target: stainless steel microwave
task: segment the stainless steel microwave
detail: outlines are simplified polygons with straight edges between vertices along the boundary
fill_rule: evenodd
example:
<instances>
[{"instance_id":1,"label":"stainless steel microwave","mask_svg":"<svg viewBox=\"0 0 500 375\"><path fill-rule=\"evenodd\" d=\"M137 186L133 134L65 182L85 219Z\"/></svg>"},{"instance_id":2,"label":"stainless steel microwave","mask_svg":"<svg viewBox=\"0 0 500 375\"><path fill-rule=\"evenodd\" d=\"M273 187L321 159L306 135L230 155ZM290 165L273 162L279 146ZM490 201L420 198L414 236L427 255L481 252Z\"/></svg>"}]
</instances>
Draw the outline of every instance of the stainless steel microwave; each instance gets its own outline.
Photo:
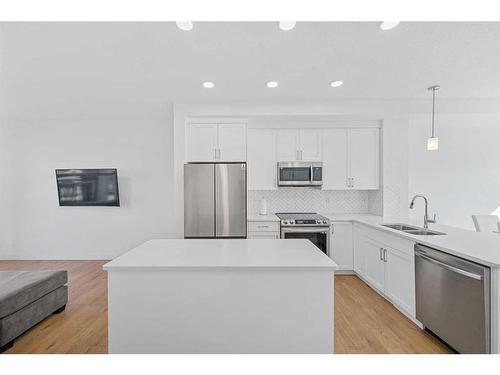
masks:
<instances>
[{"instance_id":1,"label":"stainless steel microwave","mask_svg":"<svg viewBox=\"0 0 500 375\"><path fill-rule=\"evenodd\" d=\"M278 173L278 186L322 186L322 174L323 162L295 162L278 162L277 175Z\"/></svg>"}]
</instances>

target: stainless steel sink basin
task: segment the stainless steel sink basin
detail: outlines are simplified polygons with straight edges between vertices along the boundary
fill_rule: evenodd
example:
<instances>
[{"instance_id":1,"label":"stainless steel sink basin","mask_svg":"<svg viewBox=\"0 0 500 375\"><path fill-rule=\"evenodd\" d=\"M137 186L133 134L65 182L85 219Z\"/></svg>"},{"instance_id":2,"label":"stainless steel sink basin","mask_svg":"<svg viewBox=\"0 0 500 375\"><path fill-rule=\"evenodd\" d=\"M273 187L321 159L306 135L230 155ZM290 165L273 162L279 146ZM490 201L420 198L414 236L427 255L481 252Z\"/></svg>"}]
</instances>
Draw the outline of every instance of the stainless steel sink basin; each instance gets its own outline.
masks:
<instances>
[{"instance_id":1,"label":"stainless steel sink basin","mask_svg":"<svg viewBox=\"0 0 500 375\"><path fill-rule=\"evenodd\" d=\"M408 225L406 224L397 223L393 224L383 224L381 225L395 230L402 231L409 234L416 235L445 235L445 233L419 227Z\"/></svg>"},{"instance_id":2,"label":"stainless steel sink basin","mask_svg":"<svg viewBox=\"0 0 500 375\"><path fill-rule=\"evenodd\" d=\"M405 230L404 232L409 234L418 235L445 235L445 233L431 230L425 229L420 229L418 230Z\"/></svg>"},{"instance_id":3,"label":"stainless steel sink basin","mask_svg":"<svg viewBox=\"0 0 500 375\"><path fill-rule=\"evenodd\" d=\"M382 224L382 226L401 231L412 230L417 230L421 229L421 228L404 224L399 224Z\"/></svg>"}]
</instances>

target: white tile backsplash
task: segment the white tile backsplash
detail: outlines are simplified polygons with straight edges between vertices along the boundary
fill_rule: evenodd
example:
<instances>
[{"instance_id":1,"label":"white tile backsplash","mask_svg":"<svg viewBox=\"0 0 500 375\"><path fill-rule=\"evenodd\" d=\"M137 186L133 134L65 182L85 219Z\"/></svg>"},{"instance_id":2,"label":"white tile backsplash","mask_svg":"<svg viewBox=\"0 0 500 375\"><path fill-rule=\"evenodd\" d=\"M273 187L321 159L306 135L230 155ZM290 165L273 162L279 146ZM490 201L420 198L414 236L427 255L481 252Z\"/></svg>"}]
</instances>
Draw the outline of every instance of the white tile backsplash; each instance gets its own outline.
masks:
<instances>
[{"instance_id":1,"label":"white tile backsplash","mask_svg":"<svg viewBox=\"0 0 500 375\"><path fill-rule=\"evenodd\" d=\"M263 197L267 202L267 209L269 213L282 212L301 212L344 213L370 213L370 195L374 192L366 191L336 191L322 190L314 188L300 187L285 187L275 190L248 191L248 213L259 213L260 202ZM372 205L376 204L374 199Z\"/></svg>"}]
</instances>

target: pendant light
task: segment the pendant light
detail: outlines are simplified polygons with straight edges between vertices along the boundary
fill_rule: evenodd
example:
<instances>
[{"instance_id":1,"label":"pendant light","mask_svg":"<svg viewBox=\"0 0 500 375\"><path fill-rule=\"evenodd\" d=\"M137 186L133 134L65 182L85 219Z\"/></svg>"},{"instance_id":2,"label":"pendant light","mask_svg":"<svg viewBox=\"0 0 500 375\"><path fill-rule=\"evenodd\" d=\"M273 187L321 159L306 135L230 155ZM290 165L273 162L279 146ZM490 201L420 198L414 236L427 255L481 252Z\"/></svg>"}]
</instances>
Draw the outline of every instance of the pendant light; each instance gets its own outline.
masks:
<instances>
[{"instance_id":1,"label":"pendant light","mask_svg":"<svg viewBox=\"0 0 500 375\"><path fill-rule=\"evenodd\" d=\"M432 110L432 124L431 137L428 138L427 143L427 150L432 151L438 150L439 146L438 137L435 136L435 101L436 91L440 89L440 85L429 86L428 90L432 90L432 99L433 103Z\"/></svg>"}]
</instances>

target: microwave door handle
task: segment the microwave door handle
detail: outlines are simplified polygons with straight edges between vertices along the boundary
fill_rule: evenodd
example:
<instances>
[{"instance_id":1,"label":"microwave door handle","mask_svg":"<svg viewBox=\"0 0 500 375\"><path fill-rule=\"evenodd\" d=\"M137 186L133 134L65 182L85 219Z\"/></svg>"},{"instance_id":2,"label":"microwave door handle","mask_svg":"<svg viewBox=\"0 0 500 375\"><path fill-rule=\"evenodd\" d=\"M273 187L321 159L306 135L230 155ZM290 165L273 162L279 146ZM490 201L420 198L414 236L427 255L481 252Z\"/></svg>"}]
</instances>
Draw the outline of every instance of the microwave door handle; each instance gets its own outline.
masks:
<instances>
[{"instance_id":1,"label":"microwave door handle","mask_svg":"<svg viewBox=\"0 0 500 375\"><path fill-rule=\"evenodd\" d=\"M314 182L313 171L313 167L311 163L310 168L310 184L313 184Z\"/></svg>"}]
</instances>

